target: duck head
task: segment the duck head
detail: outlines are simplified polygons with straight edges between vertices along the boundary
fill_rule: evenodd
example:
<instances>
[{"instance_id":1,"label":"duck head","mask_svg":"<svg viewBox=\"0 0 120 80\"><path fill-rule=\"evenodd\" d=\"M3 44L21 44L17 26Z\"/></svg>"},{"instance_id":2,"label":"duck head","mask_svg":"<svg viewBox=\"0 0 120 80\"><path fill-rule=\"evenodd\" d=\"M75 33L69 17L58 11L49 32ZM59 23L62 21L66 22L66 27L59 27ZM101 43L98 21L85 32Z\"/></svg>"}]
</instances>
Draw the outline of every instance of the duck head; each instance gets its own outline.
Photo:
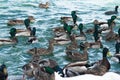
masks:
<instances>
[{"instance_id":1,"label":"duck head","mask_svg":"<svg viewBox=\"0 0 120 80\"><path fill-rule=\"evenodd\" d=\"M31 21L29 22L34 22L35 20L33 16L28 16L28 19Z\"/></svg>"},{"instance_id":2,"label":"duck head","mask_svg":"<svg viewBox=\"0 0 120 80\"><path fill-rule=\"evenodd\" d=\"M111 16L111 20L110 18L107 22L109 27L112 26L113 21L118 17L116 16Z\"/></svg>"},{"instance_id":3,"label":"duck head","mask_svg":"<svg viewBox=\"0 0 120 80\"><path fill-rule=\"evenodd\" d=\"M105 47L104 49L103 47L103 58L106 58L108 54L109 57L110 54L109 49Z\"/></svg>"},{"instance_id":4,"label":"duck head","mask_svg":"<svg viewBox=\"0 0 120 80\"><path fill-rule=\"evenodd\" d=\"M32 29L30 34L31 36L35 36L36 32L36 28L34 26L33 29Z\"/></svg>"},{"instance_id":5,"label":"duck head","mask_svg":"<svg viewBox=\"0 0 120 80\"><path fill-rule=\"evenodd\" d=\"M118 10L119 6L115 6L115 11L118 12Z\"/></svg>"},{"instance_id":6,"label":"duck head","mask_svg":"<svg viewBox=\"0 0 120 80\"><path fill-rule=\"evenodd\" d=\"M14 38L15 37L17 30L16 32L16 28L11 28L9 34L10 32L11 38Z\"/></svg>"},{"instance_id":7,"label":"duck head","mask_svg":"<svg viewBox=\"0 0 120 80\"><path fill-rule=\"evenodd\" d=\"M82 33L83 29L83 24L81 22L78 27L78 28Z\"/></svg>"},{"instance_id":8,"label":"duck head","mask_svg":"<svg viewBox=\"0 0 120 80\"><path fill-rule=\"evenodd\" d=\"M7 69L5 64L2 64L0 67L0 80L6 80L8 76Z\"/></svg>"},{"instance_id":9,"label":"duck head","mask_svg":"<svg viewBox=\"0 0 120 80\"><path fill-rule=\"evenodd\" d=\"M30 19L28 18L29 19L25 19L24 22L25 25L28 30L28 27L30 27Z\"/></svg>"}]
</instances>

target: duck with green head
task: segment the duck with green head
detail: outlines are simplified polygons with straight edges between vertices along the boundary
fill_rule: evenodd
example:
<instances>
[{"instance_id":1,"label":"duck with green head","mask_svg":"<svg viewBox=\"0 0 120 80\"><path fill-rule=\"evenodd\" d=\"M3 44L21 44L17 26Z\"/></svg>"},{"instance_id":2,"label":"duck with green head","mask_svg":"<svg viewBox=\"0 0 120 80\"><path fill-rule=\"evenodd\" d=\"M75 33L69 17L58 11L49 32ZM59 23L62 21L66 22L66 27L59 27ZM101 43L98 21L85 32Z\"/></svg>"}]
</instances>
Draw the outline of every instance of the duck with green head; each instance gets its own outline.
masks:
<instances>
[{"instance_id":1,"label":"duck with green head","mask_svg":"<svg viewBox=\"0 0 120 80\"><path fill-rule=\"evenodd\" d=\"M5 64L2 64L0 67L0 80L7 80L8 77L7 68Z\"/></svg>"},{"instance_id":2,"label":"duck with green head","mask_svg":"<svg viewBox=\"0 0 120 80\"><path fill-rule=\"evenodd\" d=\"M107 58L107 56L109 53L109 49L107 48L103 48L103 52L101 53L103 53L103 57L101 61L100 59L99 63L98 61L95 66L89 69L84 73L87 74L91 74L98 75L102 76L103 75L107 72L108 72L110 68L110 64Z\"/></svg>"},{"instance_id":3,"label":"duck with green head","mask_svg":"<svg viewBox=\"0 0 120 80\"><path fill-rule=\"evenodd\" d=\"M78 28L80 31L80 35L76 35L76 38L74 39L81 40L86 40L86 36L84 32L83 31L83 27L84 27L82 23L80 23L78 27Z\"/></svg>"},{"instance_id":4,"label":"duck with green head","mask_svg":"<svg viewBox=\"0 0 120 80\"><path fill-rule=\"evenodd\" d=\"M24 22L26 29L17 29L17 33L16 36L30 36L31 32L30 21L30 19L25 19Z\"/></svg>"},{"instance_id":5,"label":"duck with green head","mask_svg":"<svg viewBox=\"0 0 120 80\"><path fill-rule=\"evenodd\" d=\"M11 28L10 31L10 39L5 38L7 39L0 39L0 43L1 45L6 44L14 44L18 42L17 38L16 37L16 28Z\"/></svg>"},{"instance_id":6,"label":"duck with green head","mask_svg":"<svg viewBox=\"0 0 120 80\"><path fill-rule=\"evenodd\" d=\"M110 67L110 64L107 58L107 56L109 53L109 49L107 48L103 48L103 53L102 51L103 55L103 56L102 60L100 60L97 62L90 64L89 65L86 61L84 62L79 61L71 63L70 63L63 68L64 72L65 75L69 77L81 75L86 74L92 74L101 76L105 74L105 73L109 71Z\"/></svg>"},{"instance_id":7,"label":"duck with green head","mask_svg":"<svg viewBox=\"0 0 120 80\"><path fill-rule=\"evenodd\" d=\"M38 40L36 36L35 37L36 33L36 28L34 26L31 31L30 36L28 42L30 43L34 43L38 42Z\"/></svg>"}]
</instances>

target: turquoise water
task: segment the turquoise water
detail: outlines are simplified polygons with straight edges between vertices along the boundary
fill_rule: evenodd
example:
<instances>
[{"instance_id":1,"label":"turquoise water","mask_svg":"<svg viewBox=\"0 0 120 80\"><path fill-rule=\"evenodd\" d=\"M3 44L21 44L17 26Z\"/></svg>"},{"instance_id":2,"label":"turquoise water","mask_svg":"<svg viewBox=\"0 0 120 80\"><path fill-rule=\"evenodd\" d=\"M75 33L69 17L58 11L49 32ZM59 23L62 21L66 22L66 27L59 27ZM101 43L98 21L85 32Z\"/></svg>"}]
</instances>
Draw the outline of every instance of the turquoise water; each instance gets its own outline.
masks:
<instances>
[{"instance_id":1,"label":"turquoise water","mask_svg":"<svg viewBox=\"0 0 120 80\"><path fill-rule=\"evenodd\" d=\"M9 74L12 75L22 74L22 70L21 67L25 64L31 59L31 55L27 53L27 50L32 48L35 47L42 47L47 48L48 44L48 40L51 38L53 38L53 35L52 28L62 26L62 25L60 22L60 17L63 16L70 16L70 14L72 10L76 10L79 18L77 23L83 23L85 26L84 30L85 29L87 29L93 27L92 21L95 19L97 19L101 21L105 21L111 17L112 16L108 16L104 15L104 12L108 10L113 10L115 5L120 5L120 1L118 0L73 0L41 0L41 2L46 3L44 2L49 1L50 5L50 8L48 9L42 9L38 7L40 0L0 0L0 31L1 33L0 38L9 38L9 31L11 27L12 26L7 26L7 21L11 19L24 19L28 17L26 16L33 16L35 17L35 21L32 25L31 23L31 27L35 27L37 28L37 32L36 35L39 40L39 42L38 43L30 44L26 44L27 38L28 37L18 37L19 43L15 45L1 45L0 48L0 62L2 65L3 61L7 66ZM66 55L64 51L66 46L54 46L54 48L53 55L45 56L41 57L44 58L51 58L56 60L61 67L65 67L63 66L70 62L70 60L66 59ZM98 60L102 58L102 53L101 55L102 49L90 49L88 50L89 54L89 58L90 62L93 62ZM103 40L102 41L103 45L109 48L113 55L115 50L114 47L115 42L107 42ZM109 58L110 64L111 62L111 67L110 71L120 71L120 64L113 63ZM117 32L117 30L120 26L120 19L117 19L116 22L117 23L115 28L114 29L115 32ZM25 29L25 26L23 25L15 25L17 26L13 26L13 27L21 29ZM88 35L89 38L88 41L92 41L90 37L92 36ZM120 13L117 15L120 16ZM120 12L120 7L119 10Z\"/></svg>"}]
</instances>

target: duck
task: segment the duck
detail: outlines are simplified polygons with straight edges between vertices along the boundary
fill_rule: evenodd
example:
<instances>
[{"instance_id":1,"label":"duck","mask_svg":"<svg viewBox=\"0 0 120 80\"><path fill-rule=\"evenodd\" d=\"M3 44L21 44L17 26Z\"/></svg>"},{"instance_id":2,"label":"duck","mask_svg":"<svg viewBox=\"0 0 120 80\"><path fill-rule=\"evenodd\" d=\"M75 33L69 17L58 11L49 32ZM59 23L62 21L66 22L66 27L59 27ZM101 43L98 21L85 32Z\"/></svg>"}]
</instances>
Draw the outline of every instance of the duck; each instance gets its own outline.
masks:
<instances>
[{"instance_id":1,"label":"duck","mask_svg":"<svg viewBox=\"0 0 120 80\"><path fill-rule=\"evenodd\" d=\"M115 26L115 22L113 21L118 17L116 16L111 16L111 18L106 21L108 22L101 22L95 19L93 22L94 24L99 25L99 29L100 27L99 32L103 33L107 33L110 32L110 28L113 28ZM87 29L85 33L90 34L92 34L94 32L94 28L89 28L91 29Z\"/></svg>"},{"instance_id":2,"label":"duck","mask_svg":"<svg viewBox=\"0 0 120 80\"><path fill-rule=\"evenodd\" d=\"M105 47L104 46L103 50L102 54L103 52L103 56L102 60L101 60L98 62L97 63L94 67L91 68L86 71L85 70L85 74L91 74L98 75L102 76L103 75L107 72L108 72L111 66L107 58L107 55L109 55L109 49Z\"/></svg>"},{"instance_id":3,"label":"duck","mask_svg":"<svg viewBox=\"0 0 120 80\"><path fill-rule=\"evenodd\" d=\"M5 64L3 63L4 64L0 65L0 79L3 80L7 80L8 76L7 68Z\"/></svg>"},{"instance_id":4,"label":"duck","mask_svg":"<svg viewBox=\"0 0 120 80\"><path fill-rule=\"evenodd\" d=\"M78 28L80 31L80 35L76 35L76 38L74 39L79 40L86 40L86 36L84 32L83 31L83 24L81 22L78 27Z\"/></svg>"},{"instance_id":5,"label":"duck","mask_svg":"<svg viewBox=\"0 0 120 80\"><path fill-rule=\"evenodd\" d=\"M114 30L111 30L107 35L106 33L105 40L108 41L113 41L119 39L120 33L119 35L120 31L120 29L119 27L118 34L112 31Z\"/></svg>"},{"instance_id":6,"label":"duck","mask_svg":"<svg viewBox=\"0 0 120 80\"><path fill-rule=\"evenodd\" d=\"M54 48L54 40L52 39L50 40L49 41L49 45L47 49L45 48L37 48L37 53L40 55L48 55L52 53ZM27 51L27 53L32 54L34 54L34 48L30 49Z\"/></svg>"},{"instance_id":7,"label":"duck","mask_svg":"<svg viewBox=\"0 0 120 80\"><path fill-rule=\"evenodd\" d=\"M16 36L16 28L11 28L9 34L10 32L10 38L2 39L0 39L0 45L11 44L15 44L19 41L18 40Z\"/></svg>"},{"instance_id":8,"label":"duck","mask_svg":"<svg viewBox=\"0 0 120 80\"><path fill-rule=\"evenodd\" d=\"M115 49L116 52L115 53L111 58L111 60L117 63L120 63L120 51L119 53L120 49L120 41L118 40L117 42L116 40Z\"/></svg>"},{"instance_id":9,"label":"duck","mask_svg":"<svg viewBox=\"0 0 120 80\"><path fill-rule=\"evenodd\" d=\"M79 61L70 63L66 65L63 69L64 74L68 77L70 77L86 74L92 74L101 76L105 74L105 73L109 71L110 67L110 64L107 58L107 56L109 53L109 49L105 47L104 49L103 47L103 56L102 60L100 60L97 62L92 63L90 64L86 61L83 62Z\"/></svg>"},{"instance_id":10,"label":"duck","mask_svg":"<svg viewBox=\"0 0 120 80\"><path fill-rule=\"evenodd\" d=\"M29 43L37 43L38 41L37 37L35 36L36 32L36 28L34 26L33 29L31 31L30 36L28 40Z\"/></svg>"},{"instance_id":11,"label":"duck","mask_svg":"<svg viewBox=\"0 0 120 80\"><path fill-rule=\"evenodd\" d=\"M77 43L75 40L75 35L71 35L73 34L69 35L65 38L54 38L54 44L57 45L65 45L71 43L72 48L73 46L76 47Z\"/></svg>"},{"instance_id":12,"label":"duck","mask_svg":"<svg viewBox=\"0 0 120 80\"><path fill-rule=\"evenodd\" d=\"M95 42L88 42L82 43L88 48L102 48L103 46L101 41L100 38L98 29L99 25L96 24L95 26L95 30L93 34L93 35Z\"/></svg>"},{"instance_id":13,"label":"duck","mask_svg":"<svg viewBox=\"0 0 120 80\"><path fill-rule=\"evenodd\" d=\"M109 11L105 12L105 15L111 15L119 13L118 12L118 10L119 6L115 6L115 10L113 11Z\"/></svg>"},{"instance_id":14,"label":"duck","mask_svg":"<svg viewBox=\"0 0 120 80\"><path fill-rule=\"evenodd\" d=\"M8 26L21 25L25 24L24 23L24 20L17 20L13 19L15 20L9 20L7 23ZM33 16L28 16L28 19L30 19L30 22L34 22L35 20Z\"/></svg>"},{"instance_id":15,"label":"duck","mask_svg":"<svg viewBox=\"0 0 120 80\"><path fill-rule=\"evenodd\" d=\"M16 36L30 36L32 32L32 29L34 33L35 31L36 33L36 30L34 26L33 29L32 28L31 30L30 23L30 19L25 19L24 22L26 29L17 29Z\"/></svg>"},{"instance_id":16,"label":"duck","mask_svg":"<svg viewBox=\"0 0 120 80\"><path fill-rule=\"evenodd\" d=\"M70 49L66 50L66 54L68 58L69 58L73 61L87 61L88 60L88 56L87 47L85 47L84 45L79 48L83 48L83 53L81 53L76 50L68 50Z\"/></svg>"},{"instance_id":17,"label":"duck","mask_svg":"<svg viewBox=\"0 0 120 80\"><path fill-rule=\"evenodd\" d=\"M75 38L76 36L77 35L73 34L70 36L71 42L66 48L66 50L77 50L75 49L79 48L79 46Z\"/></svg>"},{"instance_id":18,"label":"duck","mask_svg":"<svg viewBox=\"0 0 120 80\"><path fill-rule=\"evenodd\" d=\"M45 9L49 8L49 2L45 2L47 3L45 4L40 3L39 6L41 8L45 8Z\"/></svg>"}]
</instances>

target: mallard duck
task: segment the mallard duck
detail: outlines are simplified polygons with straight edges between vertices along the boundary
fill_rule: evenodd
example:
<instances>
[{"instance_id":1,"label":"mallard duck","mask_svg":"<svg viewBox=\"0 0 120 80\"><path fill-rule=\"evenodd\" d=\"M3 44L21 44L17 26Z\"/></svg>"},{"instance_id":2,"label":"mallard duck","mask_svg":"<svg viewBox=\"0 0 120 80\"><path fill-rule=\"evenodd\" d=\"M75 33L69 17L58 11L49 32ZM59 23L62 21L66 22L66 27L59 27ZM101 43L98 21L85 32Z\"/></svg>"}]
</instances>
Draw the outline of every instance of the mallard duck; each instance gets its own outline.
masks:
<instances>
[{"instance_id":1,"label":"mallard duck","mask_svg":"<svg viewBox=\"0 0 120 80\"><path fill-rule=\"evenodd\" d=\"M119 53L120 49L120 41L118 40L115 45L116 52L115 53L111 59L112 60L115 62L120 63L120 51Z\"/></svg>"},{"instance_id":2,"label":"mallard duck","mask_svg":"<svg viewBox=\"0 0 120 80\"><path fill-rule=\"evenodd\" d=\"M40 3L39 6L41 8L47 8L45 9L49 8L49 2L45 2L47 3L45 4Z\"/></svg>"},{"instance_id":3,"label":"mallard duck","mask_svg":"<svg viewBox=\"0 0 120 80\"><path fill-rule=\"evenodd\" d=\"M16 37L16 28L11 28L10 31L10 39L5 38L7 39L0 39L0 45L5 44L14 44L18 42L18 39Z\"/></svg>"},{"instance_id":4,"label":"mallard duck","mask_svg":"<svg viewBox=\"0 0 120 80\"><path fill-rule=\"evenodd\" d=\"M119 6L115 6L115 10L113 11L109 11L105 12L105 15L110 15L119 13L118 12L118 10Z\"/></svg>"},{"instance_id":5,"label":"mallard duck","mask_svg":"<svg viewBox=\"0 0 120 80\"><path fill-rule=\"evenodd\" d=\"M30 24L30 19L26 19L25 18L24 23L26 27L26 29L17 29L16 37L17 36L33 36L31 35L32 33L35 34L36 32L36 28L34 26L33 29L31 29Z\"/></svg>"},{"instance_id":6,"label":"mallard duck","mask_svg":"<svg viewBox=\"0 0 120 80\"><path fill-rule=\"evenodd\" d=\"M115 26L115 22L113 21L118 17L116 16L111 16L111 19L108 19L107 22L100 22L97 20L95 20L93 21L94 25L99 25L99 29L100 28L98 32L105 33L106 33L110 32L110 28L111 29ZM87 29L86 32L86 33L90 34L94 32L94 28L89 28L91 29Z\"/></svg>"},{"instance_id":7,"label":"mallard duck","mask_svg":"<svg viewBox=\"0 0 120 80\"><path fill-rule=\"evenodd\" d=\"M101 42L100 39L98 28L99 27L96 23L95 28L95 30L93 34L95 42L85 42L84 45L88 47L86 48L99 48L103 47Z\"/></svg>"},{"instance_id":8,"label":"mallard duck","mask_svg":"<svg viewBox=\"0 0 120 80\"><path fill-rule=\"evenodd\" d=\"M86 36L84 32L83 31L83 24L81 22L78 27L78 28L80 31L80 35L76 35L76 38L74 39L79 40L86 40Z\"/></svg>"},{"instance_id":9,"label":"mallard duck","mask_svg":"<svg viewBox=\"0 0 120 80\"><path fill-rule=\"evenodd\" d=\"M34 43L38 42L38 40L36 36L35 37L36 32L36 28L34 26L33 29L31 31L30 36L28 42L30 43Z\"/></svg>"},{"instance_id":10,"label":"mallard duck","mask_svg":"<svg viewBox=\"0 0 120 80\"><path fill-rule=\"evenodd\" d=\"M5 64L2 64L0 67L0 79L3 80L7 80L8 76L7 68Z\"/></svg>"},{"instance_id":11,"label":"mallard duck","mask_svg":"<svg viewBox=\"0 0 120 80\"><path fill-rule=\"evenodd\" d=\"M109 49L107 48L103 48L103 59L98 61L99 62L91 63L93 64L88 64L86 61L81 63L81 62L78 61L78 62L71 63L64 67L64 69L63 69L66 76L71 77L71 76L75 76L83 74L89 74L100 75L104 75L108 70L109 72L110 66L110 64L107 58L107 56L109 53Z\"/></svg>"},{"instance_id":12,"label":"mallard duck","mask_svg":"<svg viewBox=\"0 0 120 80\"><path fill-rule=\"evenodd\" d=\"M49 40L49 45L47 49L43 48L37 48L37 53L40 55L47 55L52 53L54 48L53 49L54 44L54 40L50 39L52 40ZM27 51L27 52L31 54L34 54L34 48Z\"/></svg>"},{"instance_id":13,"label":"mallard duck","mask_svg":"<svg viewBox=\"0 0 120 80\"><path fill-rule=\"evenodd\" d=\"M77 18L76 11L72 11L71 14L73 21L74 25L76 25Z\"/></svg>"},{"instance_id":14,"label":"mallard duck","mask_svg":"<svg viewBox=\"0 0 120 80\"><path fill-rule=\"evenodd\" d=\"M85 70L85 74L90 74L99 75L103 75L107 72L108 72L110 68L110 64L107 58L107 56L109 53L109 49L107 48L103 48L103 53L102 51L103 55L103 59L98 62L97 63L94 67L91 68L86 71Z\"/></svg>"},{"instance_id":15,"label":"mallard duck","mask_svg":"<svg viewBox=\"0 0 120 80\"><path fill-rule=\"evenodd\" d=\"M20 25L24 24L24 20L9 20L7 24L7 25L12 26L16 25ZM30 22L34 22L34 20L35 20L33 16L28 16L28 19L30 19Z\"/></svg>"},{"instance_id":16,"label":"mallard duck","mask_svg":"<svg viewBox=\"0 0 120 80\"><path fill-rule=\"evenodd\" d=\"M83 48L83 53L81 53L75 50L66 50L67 58L68 56L71 60L76 61L87 61L88 59L88 54L87 49L84 45L80 47Z\"/></svg>"}]
</instances>

